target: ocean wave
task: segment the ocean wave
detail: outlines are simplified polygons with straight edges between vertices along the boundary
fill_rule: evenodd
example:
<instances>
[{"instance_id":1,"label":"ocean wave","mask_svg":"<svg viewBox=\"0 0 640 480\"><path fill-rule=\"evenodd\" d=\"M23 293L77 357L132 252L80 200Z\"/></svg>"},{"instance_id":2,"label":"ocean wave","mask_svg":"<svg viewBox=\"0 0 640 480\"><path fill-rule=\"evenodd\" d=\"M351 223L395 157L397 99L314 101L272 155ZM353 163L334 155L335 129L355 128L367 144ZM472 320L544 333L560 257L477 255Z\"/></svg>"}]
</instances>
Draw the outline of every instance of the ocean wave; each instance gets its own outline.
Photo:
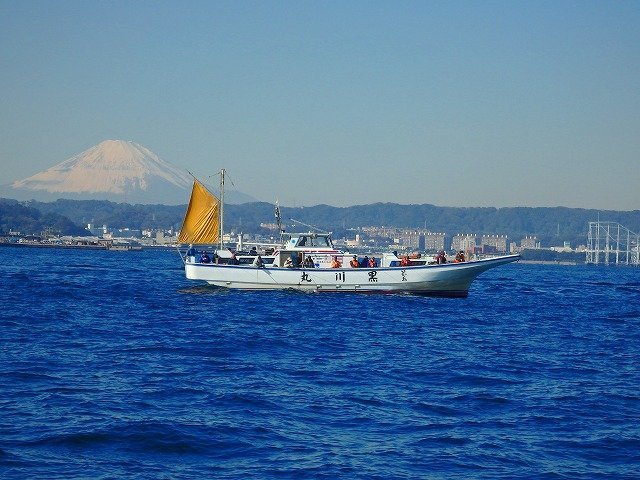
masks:
<instances>
[{"instance_id":1,"label":"ocean wave","mask_svg":"<svg viewBox=\"0 0 640 480\"><path fill-rule=\"evenodd\" d=\"M640 357L640 336L637 332L640 304L636 270L514 265L481 274L468 298L455 300L409 296L303 295L286 292L239 292L187 282L175 252L138 252L132 269L129 258L68 250L52 256L38 249L27 262L0 261L0 309L0 419L0 467L3 478L355 478L635 478L640 448L636 425L639 417L640 381L635 360Z\"/></svg>"}]
</instances>

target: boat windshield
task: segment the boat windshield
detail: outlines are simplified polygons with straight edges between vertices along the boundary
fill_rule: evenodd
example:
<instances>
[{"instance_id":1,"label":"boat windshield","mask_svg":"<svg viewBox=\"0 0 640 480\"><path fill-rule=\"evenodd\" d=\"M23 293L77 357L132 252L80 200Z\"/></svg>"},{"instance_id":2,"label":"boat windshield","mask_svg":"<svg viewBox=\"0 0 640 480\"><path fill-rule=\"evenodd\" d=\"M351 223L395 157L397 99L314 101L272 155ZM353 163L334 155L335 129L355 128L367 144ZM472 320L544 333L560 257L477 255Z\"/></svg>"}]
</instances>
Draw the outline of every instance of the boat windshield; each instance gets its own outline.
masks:
<instances>
[{"instance_id":1,"label":"boat windshield","mask_svg":"<svg viewBox=\"0 0 640 480\"><path fill-rule=\"evenodd\" d=\"M329 237L325 235L301 235L297 243L297 247L333 247L333 246Z\"/></svg>"}]
</instances>

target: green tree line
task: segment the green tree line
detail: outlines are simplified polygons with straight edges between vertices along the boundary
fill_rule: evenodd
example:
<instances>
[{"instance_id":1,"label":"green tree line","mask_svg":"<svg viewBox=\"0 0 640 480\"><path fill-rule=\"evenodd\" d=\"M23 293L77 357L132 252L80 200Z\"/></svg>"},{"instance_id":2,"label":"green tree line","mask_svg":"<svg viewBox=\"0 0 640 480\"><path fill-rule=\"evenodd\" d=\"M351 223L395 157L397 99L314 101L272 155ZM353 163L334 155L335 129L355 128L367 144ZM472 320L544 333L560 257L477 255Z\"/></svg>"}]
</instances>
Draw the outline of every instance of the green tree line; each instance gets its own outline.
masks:
<instances>
[{"instance_id":1,"label":"green tree line","mask_svg":"<svg viewBox=\"0 0 640 480\"><path fill-rule=\"evenodd\" d=\"M293 223L293 219L342 236L360 227L381 226L428 230L445 233L450 236L461 233L506 235L514 242L525 236L534 234L544 246L558 245L568 240L573 246L586 243L589 222L597 219L618 222L635 232L640 232L640 210L628 211L608 211L559 207L443 207L426 204L404 205L392 203L376 203L346 207L319 205L308 207L281 207L282 217L288 231L306 229ZM6 233L9 228L35 234L47 226L53 226L68 234L83 230L87 223L118 228L125 227L143 229L180 228L187 205L176 206L131 204L92 200L61 200L53 202L17 202L13 200L0 200L0 233ZM261 232L260 223L274 223L274 205L262 202L237 205L225 205L225 230L232 229L249 233Z\"/></svg>"}]
</instances>

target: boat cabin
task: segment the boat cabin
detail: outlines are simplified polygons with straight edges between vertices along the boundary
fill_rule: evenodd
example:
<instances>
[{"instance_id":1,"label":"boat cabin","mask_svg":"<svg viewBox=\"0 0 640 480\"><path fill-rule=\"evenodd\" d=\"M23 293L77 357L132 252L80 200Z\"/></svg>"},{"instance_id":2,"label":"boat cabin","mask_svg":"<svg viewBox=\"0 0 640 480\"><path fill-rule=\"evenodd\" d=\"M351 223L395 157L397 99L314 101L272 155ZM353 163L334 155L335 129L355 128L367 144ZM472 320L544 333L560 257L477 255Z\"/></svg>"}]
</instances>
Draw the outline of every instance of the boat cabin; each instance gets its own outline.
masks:
<instances>
[{"instance_id":1,"label":"boat cabin","mask_svg":"<svg viewBox=\"0 0 640 480\"><path fill-rule=\"evenodd\" d=\"M288 240L284 240L280 247L274 250L272 246L260 249L260 259L264 267L319 268L332 268L335 258L342 268L350 268L350 262L354 255L335 248L329 233L322 233L306 232L289 234ZM216 250L211 263L245 266L256 266L257 249L252 252L222 248ZM393 253L382 253L374 256L377 268L396 267L400 266L400 259ZM187 263L203 263L194 256L187 256ZM359 264L366 260L363 255L357 256ZM411 263L416 266L419 263Z\"/></svg>"},{"instance_id":2,"label":"boat cabin","mask_svg":"<svg viewBox=\"0 0 640 480\"><path fill-rule=\"evenodd\" d=\"M315 233L309 232L307 233L302 233L290 234L290 238L284 247L284 249L291 250L314 251L336 251L331 240L329 233Z\"/></svg>"}]
</instances>

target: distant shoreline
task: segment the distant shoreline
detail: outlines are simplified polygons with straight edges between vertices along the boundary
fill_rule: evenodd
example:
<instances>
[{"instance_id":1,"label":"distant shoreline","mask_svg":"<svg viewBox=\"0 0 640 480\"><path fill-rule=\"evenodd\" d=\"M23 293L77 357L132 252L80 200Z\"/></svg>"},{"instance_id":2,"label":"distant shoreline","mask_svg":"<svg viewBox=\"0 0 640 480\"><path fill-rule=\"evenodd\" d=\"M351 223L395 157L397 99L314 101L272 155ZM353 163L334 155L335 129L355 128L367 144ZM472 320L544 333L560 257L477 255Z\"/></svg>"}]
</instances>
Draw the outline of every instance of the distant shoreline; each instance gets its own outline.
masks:
<instances>
[{"instance_id":1,"label":"distant shoreline","mask_svg":"<svg viewBox=\"0 0 640 480\"><path fill-rule=\"evenodd\" d=\"M98 250L131 251L140 251L144 249L159 250L171 250L175 249L175 246L143 246L143 248L130 250L117 248L109 248L103 245L76 245L36 243L16 243L0 242L0 247L5 246L45 248L75 249ZM551 265L574 266L584 264L580 262L568 261L540 260L521 260L517 263L526 264Z\"/></svg>"},{"instance_id":2,"label":"distant shoreline","mask_svg":"<svg viewBox=\"0 0 640 480\"><path fill-rule=\"evenodd\" d=\"M117 246L97 245L50 244L44 243L28 242L18 243L0 242L0 247L21 247L46 248L69 249L101 250L114 251L142 251L144 248L143 246L134 246L132 247L115 245ZM157 247L147 247L146 248L161 249L171 249L176 247Z\"/></svg>"},{"instance_id":3,"label":"distant shoreline","mask_svg":"<svg viewBox=\"0 0 640 480\"><path fill-rule=\"evenodd\" d=\"M106 250L107 247L103 245L68 245L64 244L60 245L53 244L37 243L18 243L0 242L0 246L11 247L11 246L18 247L52 248L77 249Z\"/></svg>"},{"instance_id":4,"label":"distant shoreline","mask_svg":"<svg viewBox=\"0 0 640 480\"><path fill-rule=\"evenodd\" d=\"M530 264L555 265L565 265L572 266L584 264L579 262L571 261L565 261L543 260L521 260L517 263Z\"/></svg>"}]
</instances>

